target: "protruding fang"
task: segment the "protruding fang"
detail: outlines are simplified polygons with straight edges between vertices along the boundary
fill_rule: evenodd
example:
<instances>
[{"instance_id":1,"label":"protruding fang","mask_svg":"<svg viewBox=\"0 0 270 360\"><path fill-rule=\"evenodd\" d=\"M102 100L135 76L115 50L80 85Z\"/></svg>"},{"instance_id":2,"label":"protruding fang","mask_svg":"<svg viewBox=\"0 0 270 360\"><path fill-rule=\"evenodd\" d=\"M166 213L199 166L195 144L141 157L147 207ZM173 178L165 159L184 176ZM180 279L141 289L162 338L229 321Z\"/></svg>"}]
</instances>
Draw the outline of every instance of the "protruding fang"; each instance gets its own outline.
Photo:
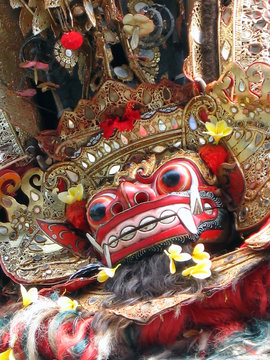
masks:
<instances>
[{"instance_id":1,"label":"protruding fang","mask_svg":"<svg viewBox=\"0 0 270 360\"><path fill-rule=\"evenodd\" d=\"M191 186L190 193L190 205L192 214L197 215L201 214L203 211L203 209L199 192L197 187L195 186Z\"/></svg>"},{"instance_id":2,"label":"protruding fang","mask_svg":"<svg viewBox=\"0 0 270 360\"><path fill-rule=\"evenodd\" d=\"M181 221L188 231L193 234L197 234L197 228L190 210L186 208L182 207L184 208L180 208L178 212L178 216Z\"/></svg>"},{"instance_id":3,"label":"protruding fang","mask_svg":"<svg viewBox=\"0 0 270 360\"><path fill-rule=\"evenodd\" d=\"M103 250L102 248L96 241L89 233L86 233L86 235L88 239L94 248L101 254L103 254Z\"/></svg>"},{"instance_id":4,"label":"protruding fang","mask_svg":"<svg viewBox=\"0 0 270 360\"><path fill-rule=\"evenodd\" d=\"M104 253L105 257L108 267L112 267L111 259L108 245L106 243L104 246Z\"/></svg>"}]
</instances>

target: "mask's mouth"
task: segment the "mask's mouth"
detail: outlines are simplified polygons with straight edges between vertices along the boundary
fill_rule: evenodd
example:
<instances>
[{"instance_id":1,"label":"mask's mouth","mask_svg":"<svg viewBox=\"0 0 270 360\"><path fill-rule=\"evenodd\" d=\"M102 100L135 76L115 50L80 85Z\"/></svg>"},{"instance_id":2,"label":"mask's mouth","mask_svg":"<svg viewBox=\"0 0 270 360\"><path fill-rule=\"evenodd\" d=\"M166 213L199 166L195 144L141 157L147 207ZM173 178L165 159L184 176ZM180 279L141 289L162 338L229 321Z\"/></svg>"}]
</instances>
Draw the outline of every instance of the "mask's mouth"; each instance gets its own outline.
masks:
<instances>
[{"instance_id":1,"label":"mask's mouth","mask_svg":"<svg viewBox=\"0 0 270 360\"><path fill-rule=\"evenodd\" d=\"M190 192L172 193L165 197L136 206L116 216L106 224L102 225L97 232L97 237L94 241L97 245L102 255L103 260L110 266L115 263L136 253L142 253L153 247L159 247L170 239L178 239L180 243L197 241L202 233L210 229L213 230L222 229L222 224L224 221L224 209L220 198L213 194L212 192L203 190L199 192L200 202L193 201Z\"/></svg>"},{"instance_id":2,"label":"mask's mouth","mask_svg":"<svg viewBox=\"0 0 270 360\"><path fill-rule=\"evenodd\" d=\"M181 204L177 205L173 205L171 209L167 207L156 209L147 213L137 217L130 221L130 225L125 226L114 229L108 234L102 243L102 245L107 244L111 249L111 253L116 252L113 250L118 248L118 244L122 242L140 241L145 238L151 236L158 234L156 233L165 231L173 226L183 225L187 232L191 234L197 234L197 226L190 209L187 205Z\"/></svg>"}]
</instances>

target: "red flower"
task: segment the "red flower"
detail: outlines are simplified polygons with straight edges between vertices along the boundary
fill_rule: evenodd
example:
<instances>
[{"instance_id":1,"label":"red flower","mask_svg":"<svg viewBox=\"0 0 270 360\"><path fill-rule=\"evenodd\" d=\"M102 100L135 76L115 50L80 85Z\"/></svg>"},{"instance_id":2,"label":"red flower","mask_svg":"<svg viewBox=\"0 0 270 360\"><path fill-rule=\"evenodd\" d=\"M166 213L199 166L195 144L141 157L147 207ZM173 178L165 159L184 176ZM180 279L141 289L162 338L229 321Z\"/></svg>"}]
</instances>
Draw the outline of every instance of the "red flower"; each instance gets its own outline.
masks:
<instances>
[{"instance_id":1,"label":"red flower","mask_svg":"<svg viewBox=\"0 0 270 360\"><path fill-rule=\"evenodd\" d=\"M113 135L114 131L117 127L116 124L119 120L119 117L109 117L103 122L99 124L99 126L103 131L103 136L107 139L108 139Z\"/></svg>"},{"instance_id":2,"label":"red flower","mask_svg":"<svg viewBox=\"0 0 270 360\"><path fill-rule=\"evenodd\" d=\"M47 71L49 70L49 65L46 63L41 62L34 60L30 60L32 61L27 61L19 64L20 67L25 68L31 68L34 72L34 79L36 86L38 82L38 70L42 70Z\"/></svg>"},{"instance_id":3,"label":"red flower","mask_svg":"<svg viewBox=\"0 0 270 360\"><path fill-rule=\"evenodd\" d=\"M61 43L64 48L72 50L76 50L76 49L80 48L83 42L83 37L79 32L73 31L69 31L71 32L64 33L61 38Z\"/></svg>"},{"instance_id":4,"label":"red flower","mask_svg":"<svg viewBox=\"0 0 270 360\"><path fill-rule=\"evenodd\" d=\"M121 119L119 121L117 125L117 128L120 132L126 130L126 131L130 131L133 129L135 121L140 119L140 112L137 110L133 110L134 103L130 102L127 105L126 111L125 112Z\"/></svg>"},{"instance_id":5,"label":"red flower","mask_svg":"<svg viewBox=\"0 0 270 360\"><path fill-rule=\"evenodd\" d=\"M133 108L134 104L133 102L128 102L125 112L121 118L117 117L110 116L103 122L99 124L99 127L103 130L103 134L106 139L109 139L113 134L116 129L120 131L120 132L125 131L130 131L133 129L135 121L140 119L140 113L138 110L134 110Z\"/></svg>"}]
</instances>

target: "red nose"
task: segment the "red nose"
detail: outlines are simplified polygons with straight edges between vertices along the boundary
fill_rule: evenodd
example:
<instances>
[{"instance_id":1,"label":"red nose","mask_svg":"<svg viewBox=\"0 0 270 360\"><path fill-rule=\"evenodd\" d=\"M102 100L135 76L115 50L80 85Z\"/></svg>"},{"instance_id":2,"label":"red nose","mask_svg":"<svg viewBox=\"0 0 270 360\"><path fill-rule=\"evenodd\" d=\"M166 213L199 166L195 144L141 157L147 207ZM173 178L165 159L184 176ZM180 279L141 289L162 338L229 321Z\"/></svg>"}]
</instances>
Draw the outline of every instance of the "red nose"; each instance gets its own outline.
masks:
<instances>
[{"instance_id":1,"label":"red nose","mask_svg":"<svg viewBox=\"0 0 270 360\"><path fill-rule=\"evenodd\" d=\"M122 182L119 186L116 195L115 199L111 205L111 210L113 214L119 213L127 209L150 200L154 200L156 196L154 190L150 186L142 184L135 184L128 182Z\"/></svg>"}]
</instances>

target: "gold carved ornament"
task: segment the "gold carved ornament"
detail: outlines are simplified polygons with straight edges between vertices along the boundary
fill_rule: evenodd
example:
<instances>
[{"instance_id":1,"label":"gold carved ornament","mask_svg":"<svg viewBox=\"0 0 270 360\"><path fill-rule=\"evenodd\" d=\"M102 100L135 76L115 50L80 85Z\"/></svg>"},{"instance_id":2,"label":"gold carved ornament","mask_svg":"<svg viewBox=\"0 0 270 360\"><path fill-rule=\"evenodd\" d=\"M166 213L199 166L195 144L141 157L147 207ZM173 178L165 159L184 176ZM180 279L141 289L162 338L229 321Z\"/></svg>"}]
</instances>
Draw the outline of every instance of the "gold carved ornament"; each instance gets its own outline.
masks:
<instances>
[{"instance_id":1,"label":"gold carved ornament","mask_svg":"<svg viewBox=\"0 0 270 360\"><path fill-rule=\"evenodd\" d=\"M269 216L269 186L270 168L269 159L270 139L269 116L270 109L269 92L270 66L263 63L254 63L245 71L238 65L232 63L227 66L226 71L217 81L210 84L206 87L206 94L191 100L184 110L184 122L190 125L187 129L188 146L195 150L206 142L207 138L203 133L205 129L202 112L216 121L225 120L227 124L233 128L232 134L221 141L224 146L230 151L230 163L236 163L244 180L245 190L242 200L234 210L237 230L244 231L250 229L264 220ZM207 140L214 141L211 138Z\"/></svg>"},{"instance_id":2,"label":"gold carved ornament","mask_svg":"<svg viewBox=\"0 0 270 360\"><path fill-rule=\"evenodd\" d=\"M230 2L227 6L223 5L221 1L217 3L217 20L213 27L215 31L217 46L216 52L219 72L220 75L225 72L228 65L232 62L239 63L245 70L254 63L259 62L269 63L269 16L268 18L269 5L269 1L243 0L236 0ZM189 42L190 54L185 62L185 72L189 79L194 79L198 77L204 78L205 76L203 61L204 56L203 51L204 41L207 41L207 35L204 35L204 27L202 23L203 5L202 1L194 1L189 27Z\"/></svg>"}]
</instances>

